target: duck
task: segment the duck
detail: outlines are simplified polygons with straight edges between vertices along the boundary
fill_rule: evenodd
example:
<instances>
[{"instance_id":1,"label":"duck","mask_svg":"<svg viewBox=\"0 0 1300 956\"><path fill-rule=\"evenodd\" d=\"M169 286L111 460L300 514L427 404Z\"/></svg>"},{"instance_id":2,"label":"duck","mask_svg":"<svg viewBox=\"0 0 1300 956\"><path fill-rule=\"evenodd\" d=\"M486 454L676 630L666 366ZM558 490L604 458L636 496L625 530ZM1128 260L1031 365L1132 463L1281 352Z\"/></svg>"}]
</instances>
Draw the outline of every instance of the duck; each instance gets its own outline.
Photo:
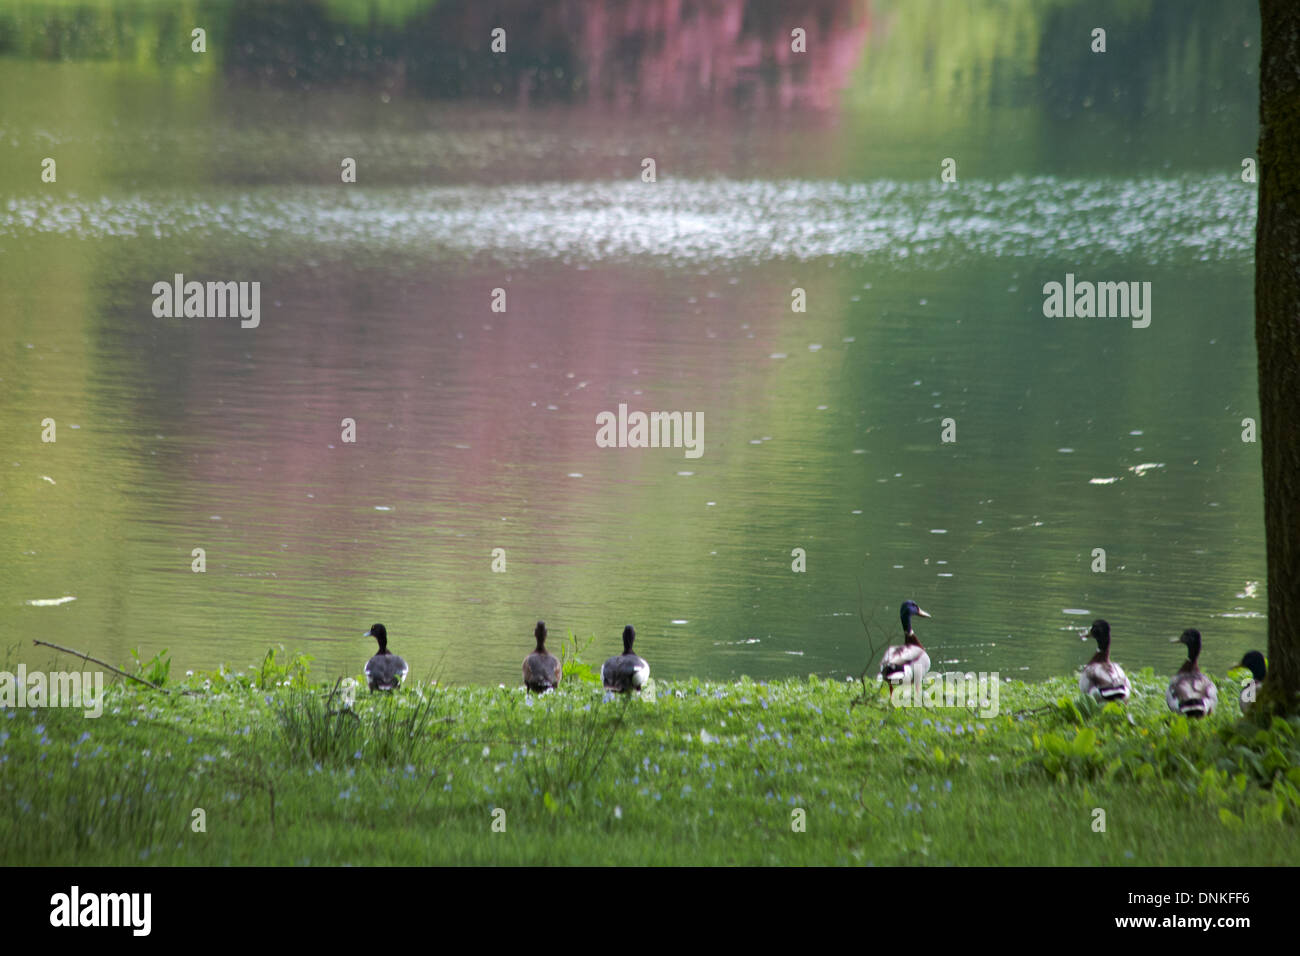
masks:
<instances>
[{"instance_id":1,"label":"duck","mask_svg":"<svg viewBox=\"0 0 1300 956\"><path fill-rule=\"evenodd\" d=\"M911 626L911 618L915 616L930 618L930 614L921 609L913 600L907 600L900 606L900 618L905 637L904 644L887 647L882 657L879 674L881 679L897 683L906 683L921 679L930 669L930 659Z\"/></svg>"},{"instance_id":2,"label":"duck","mask_svg":"<svg viewBox=\"0 0 1300 956\"><path fill-rule=\"evenodd\" d=\"M1081 633L1082 640L1096 639L1098 650L1085 666L1080 675L1079 684L1081 692L1104 701L1126 701L1130 695L1131 687L1129 680L1121 667L1109 659L1110 625L1103 619L1096 619L1089 630Z\"/></svg>"},{"instance_id":3,"label":"duck","mask_svg":"<svg viewBox=\"0 0 1300 956\"><path fill-rule=\"evenodd\" d=\"M604 662L601 668L601 680L605 689L619 693L626 693L643 688L648 680L650 671L648 663L632 651L636 630L629 624L623 629L622 636L624 650L622 655L611 657Z\"/></svg>"},{"instance_id":4,"label":"duck","mask_svg":"<svg viewBox=\"0 0 1300 956\"><path fill-rule=\"evenodd\" d=\"M538 621L534 633L536 644L535 650L524 658L522 668L524 683L528 691L540 694L556 688L560 682L562 674L561 660L546 650L545 645L547 630L544 621Z\"/></svg>"},{"instance_id":5,"label":"duck","mask_svg":"<svg viewBox=\"0 0 1300 956\"><path fill-rule=\"evenodd\" d=\"M1202 636L1197 629L1187 629L1177 638L1170 639L1171 643L1184 643L1188 649L1188 658L1171 680L1166 695L1166 703L1171 711L1190 717L1204 717L1212 713L1217 702L1217 689L1212 680L1200 671L1197 663L1202 643Z\"/></svg>"},{"instance_id":6,"label":"duck","mask_svg":"<svg viewBox=\"0 0 1300 956\"><path fill-rule=\"evenodd\" d=\"M1237 667L1247 668L1251 673L1252 679L1245 684L1239 696L1239 704L1243 714L1247 713L1258 696L1262 683L1266 677L1266 662L1263 654L1255 649L1245 653Z\"/></svg>"},{"instance_id":7,"label":"duck","mask_svg":"<svg viewBox=\"0 0 1300 956\"><path fill-rule=\"evenodd\" d=\"M407 663L399 656L388 650L386 627L382 624L376 623L363 636L375 638L378 643L378 652L368 660L364 671L370 691L391 691L398 688L409 671Z\"/></svg>"}]
</instances>

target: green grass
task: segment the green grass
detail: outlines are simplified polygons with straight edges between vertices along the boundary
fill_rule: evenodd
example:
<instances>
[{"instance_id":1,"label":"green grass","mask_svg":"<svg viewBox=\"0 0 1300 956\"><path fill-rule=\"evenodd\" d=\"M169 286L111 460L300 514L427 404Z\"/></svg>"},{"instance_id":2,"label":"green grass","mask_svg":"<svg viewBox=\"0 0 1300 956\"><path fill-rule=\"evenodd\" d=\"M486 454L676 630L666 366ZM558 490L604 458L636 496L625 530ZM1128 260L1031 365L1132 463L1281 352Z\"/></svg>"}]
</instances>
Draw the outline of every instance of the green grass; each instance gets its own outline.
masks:
<instances>
[{"instance_id":1,"label":"green grass","mask_svg":"<svg viewBox=\"0 0 1300 956\"><path fill-rule=\"evenodd\" d=\"M965 709L893 708L879 694L861 702L862 685L816 679L760 682L658 681L655 700L605 700L598 688L576 681L539 700L515 688L409 686L389 697L360 692L351 709L327 686L310 687L299 675L264 689L261 670L248 677L221 672L169 685L171 695L124 683L111 686L101 719L84 719L80 710L0 710L0 864L293 864L586 863L1180 865L1294 864L1300 845L1300 719L1261 728L1239 719L1229 680L1220 676L1222 710L1199 723L1166 712L1163 677L1135 674L1132 701L1103 708L1078 695L1072 676L1035 684L1003 683L998 716L984 719ZM195 808L204 810L206 831L194 830ZM1096 809L1105 810L1105 832L1095 832ZM804 811L804 832L792 828L796 809Z\"/></svg>"}]
</instances>

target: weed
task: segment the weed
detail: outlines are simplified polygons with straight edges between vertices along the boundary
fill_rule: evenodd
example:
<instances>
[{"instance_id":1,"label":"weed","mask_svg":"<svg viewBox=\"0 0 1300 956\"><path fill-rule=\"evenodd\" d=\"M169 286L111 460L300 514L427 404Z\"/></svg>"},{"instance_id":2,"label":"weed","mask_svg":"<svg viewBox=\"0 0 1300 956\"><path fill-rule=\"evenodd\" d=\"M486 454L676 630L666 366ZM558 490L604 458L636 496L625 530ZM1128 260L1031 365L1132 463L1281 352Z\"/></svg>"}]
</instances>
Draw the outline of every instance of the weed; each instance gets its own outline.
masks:
<instances>
[{"instance_id":1,"label":"weed","mask_svg":"<svg viewBox=\"0 0 1300 956\"><path fill-rule=\"evenodd\" d=\"M138 648L132 648L130 652L136 663L137 675L157 687L164 686L169 676L171 661L166 648L156 654L146 662L142 659Z\"/></svg>"}]
</instances>

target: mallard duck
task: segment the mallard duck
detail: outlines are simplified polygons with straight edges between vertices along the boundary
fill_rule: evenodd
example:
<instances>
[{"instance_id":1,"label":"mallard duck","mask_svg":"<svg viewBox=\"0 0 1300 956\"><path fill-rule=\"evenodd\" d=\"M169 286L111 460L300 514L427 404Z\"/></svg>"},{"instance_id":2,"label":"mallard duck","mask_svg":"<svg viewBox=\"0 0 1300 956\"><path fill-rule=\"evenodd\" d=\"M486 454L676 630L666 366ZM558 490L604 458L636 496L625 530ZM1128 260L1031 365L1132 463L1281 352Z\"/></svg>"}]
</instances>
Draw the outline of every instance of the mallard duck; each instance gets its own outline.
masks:
<instances>
[{"instance_id":1,"label":"mallard duck","mask_svg":"<svg viewBox=\"0 0 1300 956\"><path fill-rule=\"evenodd\" d=\"M1080 675L1079 685L1082 692L1105 701L1126 701L1130 694L1130 682L1121 667L1109 659L1110 629L1107 621L1099 619L1092 623L1091 628L1081 634L1083 640L1096 639L1098 650L1085 666Z\"/></svg>"},{"instance_id":2,"label":"mallard duck","mask_svg":"<svg viewBox=\"0 0 1300 956\"><path fill-rule=\"evenodd\" d=\"M381 690L388 691L397 689L408 672L408 666L402 658L388 650L386 629L384 625L376 623L364 636L373 637L378 641L378 652L370 658L365 667L365 674L371 691Z\"/></svg>"},{"instance_id":3,"label":"mallard duck","mask_svg":"<svg viewBox=\"0 0 1300 956\"><path fill-rule=\"evenodd\" d=\"M635 629L630 624L624 628L622 635L624 654L607 659L602 666L601 673L602 683L605 689L621 693L625 693L642 688L649 679L649 666L647 662L632 651Z\"/></svg>"},{"instance_id":4,"label":"mallard duck","mask_svg":"<svg viewBox=\"0 0 1300 956\"><path fill-rule=\"evenodd\" d=\"M523 660L522 670L525 686L530 692L543 693L558 687L562 674L562 668L560 660L545 649L547 630L544 622L538 621L535 629L536 649Z\"/></svg>"},{"instance_id":5,"label":"mallard duck","mask_svg":"<svg viewBox=\"0 0 1300 956\"><path fill-rule=\"evenodd\" d=\"M1217 700L1217 689L1212 680L1200 672L1197 664L1202 642L1201 633L1195 629L1187 629L1177 638L1172 638L1170 643L1184 643L1188 649L1188 658L1171 680L1166 697L1166 703L1171 711L1191 717L1203 717L1213 713Z\"/></svg>"},{"instance_id":6,"label":"mallard duck","mask_svg":"<svg viewBox=\"0 0 1300 956\"><path fill-rule=\"evenodd\" d=\"M1251 673L1252 679L1245 684L1239 696L1239 702L1242 712L1246 713L1257 698L1262 683L1266 676L1266 662L1263 653L1253 650L1246 653L1237 667L1247 668Z\"/></svg>"},{"instance_id":7,"label":"mallard duck","mask_svg":"<svg viewBox=\"0 0 1300 956\"><path fill-rule=\"evenodd\" d=\"M880 677L885 680L906 683L923 678L930 668L930 659L911 627L911 619L913 615L930 619L930 614L921 609L914 601L908 600L901 605L900 618L905 637L904 644L887 647L883 655L880 666Z\"/></svg>"}]
</instances>

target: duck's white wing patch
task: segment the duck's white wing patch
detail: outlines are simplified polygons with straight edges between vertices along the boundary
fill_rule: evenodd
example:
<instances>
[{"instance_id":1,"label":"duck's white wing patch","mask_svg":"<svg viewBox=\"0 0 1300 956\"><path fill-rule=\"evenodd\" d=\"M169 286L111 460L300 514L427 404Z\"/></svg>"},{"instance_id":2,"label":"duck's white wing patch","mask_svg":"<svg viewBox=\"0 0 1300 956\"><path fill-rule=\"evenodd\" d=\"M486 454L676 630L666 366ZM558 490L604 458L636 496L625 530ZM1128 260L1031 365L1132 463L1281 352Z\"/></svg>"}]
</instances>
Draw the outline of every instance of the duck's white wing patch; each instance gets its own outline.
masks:
<instances>
[{"instance_id":1,"label":"duck's white wing patch","mask_svg":"<svg viewBox=\"0 0 1300 956\"><path fill-rule=\"evenodd\" d=\"M918 645L898 645L887 648L882 657L880 668L881 676L887 671L894 671L888 677L892 680L911 681L917 671L922 676L929 671L930 659L924 649Z\"/></svg>"},{"instance_id":2,"label":"duck's white wing patch","mask_svg":"<svg viewBox=\"0 0 1300 956\"><path fill-rule=\"evenodd\" d=\"M1178 677L1175 677L1171 682L1167 690L1166 699L1167 708L1174 712L1180 712L1179 700L1176 694L1176 688L1178 684Z\"/></svg>"},{"instance_id":3,"label":"duck's white wing patch","mask_svg":"<svg viewBox=\"0 0 1300 956\"><path fill-rule=\"evenodd\" d=\"M888 647L883 654L881 664L882 668L902 666L911 662L918 649L914 646L901 645Z\"/></svg>"},{"instance_id":4,"label":"duck's white wing patch","mask_svg":"<svg viewBox=\"0 0 1300 956\"><path fill-rule=\"evenodd\" d=\"M1119 665L1111 663L1112 691L1108 696L1112 699L1127 700L1131 692L1131 686L1127 676Z\"/></svg>"},{"instance_id":5,"label":"duck's white wing patch","mask_svg":"<svg viewBox=\"0 0 1300 956\"><path fill-rule=\"evenodd\" d=\"M1217 700L1217 689L1211 680L1203 674L1179 673L1171 682L1166 700L1170 709L1180 713L1201 712L1207 715L1213 711Z\"/></svg>"},{"instance_id":6,"label":"duck's white wing patch","mask_svg":"<svg viewBox=\"0 0 1300 956\"><path fill-rule=\"evenodd\" d=\"M1086 666L1080 678L1080 689L1095 697L1106 700L1126 699L1129 693L1128 681L1122 669L1115 663L1092 662Z\"/></svg>"},{"instance_id":7,"label":"duck's white wing patch","mask_svg":"<svg viewBox=\"0 0 1300 956\"><path fill-rule=\"evenodd\" d=\"M644 686L648 679L650 670L647 662L643 659L638 659L634 668L632 678L632 682L635 687L640 688Z\"/></svg>"}]
</instances>

